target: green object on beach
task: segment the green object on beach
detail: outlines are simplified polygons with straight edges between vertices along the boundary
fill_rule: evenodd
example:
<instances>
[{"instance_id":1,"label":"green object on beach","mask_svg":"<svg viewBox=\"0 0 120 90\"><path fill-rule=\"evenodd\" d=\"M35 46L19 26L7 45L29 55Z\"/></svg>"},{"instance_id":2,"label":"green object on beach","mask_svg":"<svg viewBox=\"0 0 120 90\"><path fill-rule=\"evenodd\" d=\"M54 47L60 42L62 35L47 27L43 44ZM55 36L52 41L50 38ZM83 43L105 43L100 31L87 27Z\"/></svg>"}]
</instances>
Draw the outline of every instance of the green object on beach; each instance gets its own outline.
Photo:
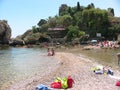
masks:
<instances>
[{"instance_id":1,"label":"green object on beach","mask_svg":"<svg viewBox=\"0 0 120 90\"><path fill-rule=\"evenodd\" d=\"M90 69L93 71L96 71L104 69L103 68L103 66L99 66L99 65Z\"/></svg>"},{"instance_id":2,"label":"green object on beach","mask_svg":"<svg viewBox=\"0 0 120 90\"><path fill-rule=\"evenodd\" d=\"M68 87L68 82L67 84L68 78L64 77L64 78L57 77L55 80L55 82L61 82L62 86L63 89L67 89Z\"/></svg>"},{"instance_id":3,"label":"green object on beach","mask_svg":"<svg viewBox=\"0 0 120 90\"><path fill-rule=\"evenodd\" d=\"M55 80L55 82L61 82L62 79L59 77L58 76Z\"/></svg>"},{"instance_id":4,"label":"green object on beach","mask_svg":"<svg viewBox=\"0 0 120 90\"><path fill-rule=\"evenodd\" d=\"M67 84L68 78L63 78L62 81L62 87L63 89L67 89L68 87L68 82Z\"/></svg>"}]
</instances>

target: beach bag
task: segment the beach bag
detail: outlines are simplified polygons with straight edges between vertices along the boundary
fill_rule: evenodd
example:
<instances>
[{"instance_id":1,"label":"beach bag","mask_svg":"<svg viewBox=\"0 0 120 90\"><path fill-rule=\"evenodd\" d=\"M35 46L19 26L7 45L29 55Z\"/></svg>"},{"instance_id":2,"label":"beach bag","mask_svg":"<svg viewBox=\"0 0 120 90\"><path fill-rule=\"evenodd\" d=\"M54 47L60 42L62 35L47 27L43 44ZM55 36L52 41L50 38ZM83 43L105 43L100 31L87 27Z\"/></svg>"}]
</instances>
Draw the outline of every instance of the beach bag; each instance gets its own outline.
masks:
<instances>
[{"instance_id":1,"label":"beach bag","mask_svg":"<svg viewBox=\"0 0 120 90\"><path fill-rule=\"evenodd\" d=\"M46 85L40 84L36 86L35 90L50 90Z\"/></svg>"},{"instance_id":2,"label":"beach bag","mask_svg":"<svg viewBox=\"0 0 120 90\"><path fill-rule=\"evenodd\" d=\"M56 88L67 89L68 87L68 78L65 77L63 78L58 77L54 80L56 81L52 83L51 86L52 88Z\"/></svg>"},{"instance_id":3,"label":"beach bag","mask_svg":"<svg viewBox=\"0 0 120 90\"><path fill-rule=\"evenodd\" d=\"M62 89L67 89L68 87L68 77L67 79L66 77L61 80L62 85Z\"/></svg>"},{"instance_id":4,"label":"beach bag","mask_svg":"<svg viewBox=\"0 0 120 90\"><path fill-rule=\"evenodd\" d=\"M94 74L101 74L99 75L103 74L103 70L98 70L94 72L96 73Z\"/></svg>"},{"instance_id":5,"label":"beach bag","mask_svg":"<svg viewBox=\"0 0 120 90\"><path fill-rule=\"evenodd\" d=\"M71 77L72 76L68 76L68 82L67 80L68 86L68 88L72 88L74 81Z\"/></svg>"},{"instance_id":6,"label":"beach bag","mask_svg":"<svg viewBox=\"0 0 120 90\"><path fill-rule=\"evenodd\" d=\"M118 81L117 83L116 81L116 86L120 86L120 81Z\"/></svg>"},{"instance_id":7,"label":"beach bag","mask_svg":"<svg viewBox=\"0 0 120 90\"><path fill-rule=\"evenodd\" d=\"M51 84L51 88L61 89L62 87L62 86L61 82L54 82L52 83Z\"/></svg>"},{"instance_id":8,"label":"beach bag","mask_svg":"<svg viewBox=\"0 0 120 90\"><path fill-rule=\"evenodd\" d=\"M108 69L107 75L108 74L113 75L114 74L113 71L112 71Z\"/></svg>"}]
</instances>

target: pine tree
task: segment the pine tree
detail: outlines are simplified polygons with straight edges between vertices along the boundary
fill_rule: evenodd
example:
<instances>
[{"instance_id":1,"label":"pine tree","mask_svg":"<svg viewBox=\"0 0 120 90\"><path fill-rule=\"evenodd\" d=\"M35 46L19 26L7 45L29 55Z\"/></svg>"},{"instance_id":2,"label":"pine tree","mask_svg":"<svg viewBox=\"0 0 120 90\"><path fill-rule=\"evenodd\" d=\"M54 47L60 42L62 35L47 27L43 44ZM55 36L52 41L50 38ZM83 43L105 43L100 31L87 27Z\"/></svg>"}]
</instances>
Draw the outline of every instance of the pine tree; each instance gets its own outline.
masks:
<instances>
[{"instance_id":1,"label":"pine tree","mask_svg":"<svg viewBox=\"0 0 120 90\"><path fill-rule=\"evenodd\" d=\"M80 5L78 1L77 4L77 11L80 11Z\"/></svg>"}]
</instances>

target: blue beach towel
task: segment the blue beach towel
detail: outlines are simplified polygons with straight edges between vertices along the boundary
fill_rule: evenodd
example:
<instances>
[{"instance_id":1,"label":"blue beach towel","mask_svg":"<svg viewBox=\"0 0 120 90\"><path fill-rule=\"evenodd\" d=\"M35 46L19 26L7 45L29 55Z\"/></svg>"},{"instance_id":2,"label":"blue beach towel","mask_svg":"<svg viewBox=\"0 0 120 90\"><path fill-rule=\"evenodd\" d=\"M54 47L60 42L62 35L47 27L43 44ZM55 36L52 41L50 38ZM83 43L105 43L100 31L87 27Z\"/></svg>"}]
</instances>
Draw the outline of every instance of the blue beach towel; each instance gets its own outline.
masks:
<instances>
[{"instance_id":1,"label":"blue beach towel","mask_svg":"<svg viewBox=\"0 0 120 90\"><path fill-rule=\"evenodd\" d=\"M50 89L46 86L46 85L40 84L36 86L35 90L52 90Z\"/></svg>"}]
</instances>

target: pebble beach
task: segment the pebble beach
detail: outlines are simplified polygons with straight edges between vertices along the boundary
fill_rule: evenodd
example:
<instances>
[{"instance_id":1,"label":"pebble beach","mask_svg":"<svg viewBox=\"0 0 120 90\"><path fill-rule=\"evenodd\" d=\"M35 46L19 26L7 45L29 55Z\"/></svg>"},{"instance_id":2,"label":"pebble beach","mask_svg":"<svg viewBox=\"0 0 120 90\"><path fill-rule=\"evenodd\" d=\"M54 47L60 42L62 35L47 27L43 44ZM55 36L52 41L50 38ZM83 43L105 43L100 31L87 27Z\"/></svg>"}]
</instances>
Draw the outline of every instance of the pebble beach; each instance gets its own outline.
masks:
<instances>
[{"instance_id":1,"label":"pebble beach","mask_svg":"<svg viewBox=\"0 0 120 90\"><path fill-rule=\"evenodd\" d=\"M57 77L64 77L71 76L73 78L75 83L74 84L72 88L66 89L69 90L119 90L120 88L120 87L115 86L115 85L118 80L110 77L107 75L97 75L90 69L93 67L98 64L95 62L93 62L90 60L81 56L77 56L71 53L63 52L56 52L55 56L54 57L58 60L58 64L57 67L48 67L48 70L42 76L40 75L35 75L34 77L24 80L21 81L13 84L8 88L6 90L35 90L35 87L39 84L43 84L49 87L50 87L50 85L56 78ZM120 76L120 75L119 71L116 71L114 70L116 76ZM58 89L54 89L52 90L56 90ZM4 90L6 89L2 89Z\"/></svg>"}]
</instances>

